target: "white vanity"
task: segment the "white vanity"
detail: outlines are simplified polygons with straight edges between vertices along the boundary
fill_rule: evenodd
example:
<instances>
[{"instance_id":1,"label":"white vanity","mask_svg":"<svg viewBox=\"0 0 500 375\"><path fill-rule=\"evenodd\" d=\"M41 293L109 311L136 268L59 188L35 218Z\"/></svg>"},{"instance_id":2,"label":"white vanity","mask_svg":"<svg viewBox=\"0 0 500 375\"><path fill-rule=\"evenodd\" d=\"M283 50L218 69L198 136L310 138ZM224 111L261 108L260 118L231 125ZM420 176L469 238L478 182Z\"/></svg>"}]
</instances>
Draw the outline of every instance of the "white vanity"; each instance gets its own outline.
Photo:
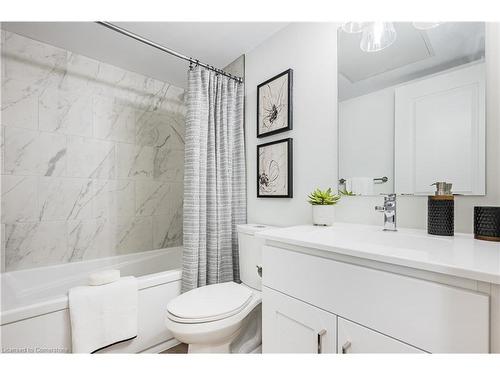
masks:
<instances>
[{"instance_id":1,"label":"white vanity","mask_svg":"<svg viewBox=\"0 0 500 375\"><path fill-rule=\"evenodd\" d=\"M269 230L259 233L266 243L263 253L263 352L316 353L455 353L500 353L500 243L475 241L471 235L457 234L452 238L431 236L421 230L401 229L397 232L384 232L377 226L336 223L333 227L300 226Z\"/></svg>"}]
</instances>

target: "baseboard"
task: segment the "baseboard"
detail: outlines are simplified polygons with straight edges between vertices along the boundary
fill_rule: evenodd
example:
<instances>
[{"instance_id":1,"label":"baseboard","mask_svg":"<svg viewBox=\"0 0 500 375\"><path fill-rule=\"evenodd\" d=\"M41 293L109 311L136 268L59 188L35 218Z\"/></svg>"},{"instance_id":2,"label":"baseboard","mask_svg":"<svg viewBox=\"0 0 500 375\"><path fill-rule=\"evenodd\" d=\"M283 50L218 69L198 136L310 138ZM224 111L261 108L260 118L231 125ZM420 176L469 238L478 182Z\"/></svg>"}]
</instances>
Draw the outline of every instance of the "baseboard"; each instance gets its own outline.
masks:
<instances>
[{"instance_id":1,"label":"baseboard","mask_svg":"<svg viewBox=\"0 0 500 375\"><path fill-rule=\"evenodd\" d=\"M177 340L173 338L173 339L163 342L159 344L146 349L138 353L139 354L144 354L142 353L149 354L157 354L169 349L181 343Z\"/></svg>"}]
</instances>

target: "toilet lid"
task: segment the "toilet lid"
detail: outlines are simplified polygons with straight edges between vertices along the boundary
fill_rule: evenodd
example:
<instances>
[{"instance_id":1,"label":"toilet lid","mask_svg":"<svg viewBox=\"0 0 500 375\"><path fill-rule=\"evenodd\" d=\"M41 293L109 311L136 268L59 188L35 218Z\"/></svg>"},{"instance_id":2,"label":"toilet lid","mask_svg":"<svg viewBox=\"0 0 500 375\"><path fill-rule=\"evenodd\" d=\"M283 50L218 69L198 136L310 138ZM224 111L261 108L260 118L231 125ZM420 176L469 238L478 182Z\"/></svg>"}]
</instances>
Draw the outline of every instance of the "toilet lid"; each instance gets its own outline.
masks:
<instances>
[{"instance_id":1,"label":"toilet lid","mask_svg":"<svg viewBox=\"0 0 500 375\"><path fill-rule=\"evenodd\" d=\"M170 319L178 322L193 323L197 323L213 321L223 319L238 313L246 307L250 301L253 294L250 288L244 286L233 282L228 282L219 284L210 285L191 290L175 298L167 305L167 309Z\"/></svg>"}]
</instances>

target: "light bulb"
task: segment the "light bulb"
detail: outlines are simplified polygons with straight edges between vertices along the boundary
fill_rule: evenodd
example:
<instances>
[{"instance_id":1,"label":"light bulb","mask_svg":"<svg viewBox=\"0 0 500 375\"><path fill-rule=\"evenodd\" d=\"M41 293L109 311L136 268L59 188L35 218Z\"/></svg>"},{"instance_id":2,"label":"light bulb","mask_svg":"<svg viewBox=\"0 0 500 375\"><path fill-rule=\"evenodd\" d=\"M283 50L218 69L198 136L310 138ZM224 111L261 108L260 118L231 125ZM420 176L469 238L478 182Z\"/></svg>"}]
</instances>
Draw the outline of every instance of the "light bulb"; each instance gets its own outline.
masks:
<instances>
[{"instance_id":1,"label":"light bulb","mask_svg":"<svg viewBox=\"0 0 500 375\"><path fill-rule=\"evenodd\" d=\"M358 33L362 32L364 27L365 27L366 23L362 22L347 22L342 25L342 29L344 32L351 33Z\"/></svg>"},{"instance_id":2,"label":"light bulb","mask_svg":"<svg viewBox=\"0 0 500 375\"><path fill-rule=\"evenodd\" d=\"M362 36L361 40L360 45L361 50L365 52L374 52L379 51L388 47L393 44L396 39L396 31L394 27L393 23L376 22L372 22L365 26Z\"/></svg>"}]
</instances>

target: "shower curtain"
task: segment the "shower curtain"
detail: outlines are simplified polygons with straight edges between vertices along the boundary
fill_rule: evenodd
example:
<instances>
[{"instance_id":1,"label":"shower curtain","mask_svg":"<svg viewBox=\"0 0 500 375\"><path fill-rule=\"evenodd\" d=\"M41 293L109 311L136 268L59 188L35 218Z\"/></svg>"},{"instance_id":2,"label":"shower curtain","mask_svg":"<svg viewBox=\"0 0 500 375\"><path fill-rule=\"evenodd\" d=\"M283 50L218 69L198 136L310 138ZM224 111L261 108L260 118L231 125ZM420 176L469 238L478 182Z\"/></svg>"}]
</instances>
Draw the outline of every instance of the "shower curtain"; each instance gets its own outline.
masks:
<instances>
[{"instance_id":1,"label":"shower curtain","mask_svg":"<svg viewBox=\"0 0 500 375\"><path fill-rule=\"evenodd\" d=\"M243 116L244 94L243 84L200 67L189 69L188 78L186 132L185 140L183 242L182 292L205 285L230 281L239 281L238 246L236 225L246 222L246 183Z\"/></svg>"}]
</instances>

